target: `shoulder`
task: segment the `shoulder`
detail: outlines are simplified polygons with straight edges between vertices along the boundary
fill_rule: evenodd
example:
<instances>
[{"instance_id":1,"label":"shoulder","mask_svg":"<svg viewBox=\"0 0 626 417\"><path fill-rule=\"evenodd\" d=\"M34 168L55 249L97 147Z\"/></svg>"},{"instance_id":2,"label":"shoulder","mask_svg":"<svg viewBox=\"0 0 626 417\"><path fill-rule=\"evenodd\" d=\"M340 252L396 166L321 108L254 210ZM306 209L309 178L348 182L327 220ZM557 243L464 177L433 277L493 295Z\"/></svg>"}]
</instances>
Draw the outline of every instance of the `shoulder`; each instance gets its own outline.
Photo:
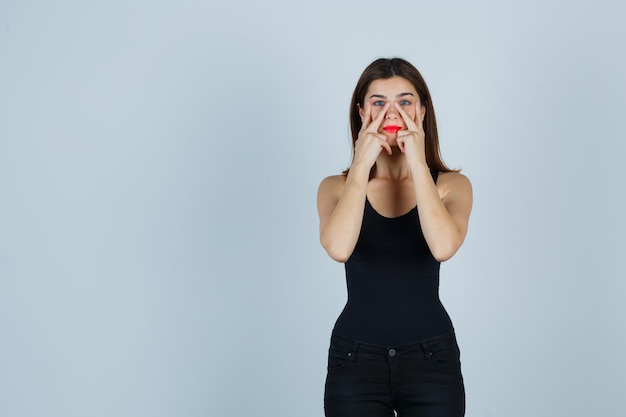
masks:
<instances>
[{"instance_id":1,"label":"shoulder","mask_svg":"<svg viewBox=\"0 0 626 417\"><path fill-rule=\"evenodd\" d=\"M318 188L318 195L329 195L340 194L345 186L346 178L344 175L334 175L326 177L322 180Z\"/></svg>"},{"instance_id":2,"label":"shoulder","mask_svg":"<svg viewBox=\"0 0 626 417\"><path fill-rule=\"evenodd\" d=\"M318 212L321 218L324 218L332 212L340 198L344 188L346 179L344 175L336 175L334 176L330 176L323 179L318 188L317 201Z\"/></svg>"},{"instance_id":3,"label":"shoulder","mask_svg":"<svg viewBox=\"0 0 626 417\"><path fill-rule=\"evenodd\" d=\"M437 183L448 184L457 184L461 185L462 184L471 186L470 180L464 174L454 171L449 172L439 172L438 179Z\"/></svg>"},{"instance_id":4,"label":"shoulder","mask_svg":"<svg viewBox=\"0 0 626 417\"><path fill-rule=\"evenodd\" d=\"M445 198L448 194L461 195L465 195L471 198L472 192L472 186L469 178L459 172L440 172L438 177L436 186L442 198Z\"/></svg>"}]
</instances>

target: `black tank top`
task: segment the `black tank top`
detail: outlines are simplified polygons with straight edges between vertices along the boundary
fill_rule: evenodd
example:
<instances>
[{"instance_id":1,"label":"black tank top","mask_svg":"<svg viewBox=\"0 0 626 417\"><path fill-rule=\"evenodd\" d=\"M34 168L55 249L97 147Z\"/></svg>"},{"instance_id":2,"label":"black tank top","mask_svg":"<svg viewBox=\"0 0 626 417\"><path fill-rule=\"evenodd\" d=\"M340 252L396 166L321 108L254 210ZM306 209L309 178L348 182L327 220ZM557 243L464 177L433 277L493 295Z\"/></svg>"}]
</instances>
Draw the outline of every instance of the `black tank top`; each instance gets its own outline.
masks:
<instances>
[{"instance_id":1,"label":"black tank top","mask_svg":"<svg viewBox=\"0 0 626 417\"><path fill-rule=\"evenodd\" d=\"M387 218L377 213L366 198L363 220L357 244L351 256L345 264L348 298L346 305L336 323L333 332L338 335L363 342L386 346L395 346L414 342L450 332L453 328L452 323L439 298L439 277L440 263L434 259L423 236L416 207L404 215L394 218ZM430 170L436 183L438 173Z\"/></svg>"}]
</instances>

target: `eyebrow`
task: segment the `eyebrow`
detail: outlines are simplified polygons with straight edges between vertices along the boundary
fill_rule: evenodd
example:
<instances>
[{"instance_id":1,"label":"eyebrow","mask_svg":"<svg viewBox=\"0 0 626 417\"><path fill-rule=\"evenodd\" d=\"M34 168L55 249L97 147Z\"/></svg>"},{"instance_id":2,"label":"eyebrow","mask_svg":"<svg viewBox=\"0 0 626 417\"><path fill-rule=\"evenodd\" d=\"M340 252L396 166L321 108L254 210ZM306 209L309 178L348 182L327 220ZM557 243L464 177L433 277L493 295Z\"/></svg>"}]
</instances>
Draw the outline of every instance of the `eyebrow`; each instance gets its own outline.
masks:
<instances>
[{"instance_id":1,"label":"eyebrow","mask_svg":"<svg viewBox=\"0 0 626 417\"><path fill-rule=\"evenodd\" d=\"M396 94L396 98L398 98L406 96L414 96L414 94L410 92L404 92L397 95ZM378 94L374 94L370 96L370 100L372 98L380 98L387 99L387 97L383 95Z\"/></svg>"}]
</instances>

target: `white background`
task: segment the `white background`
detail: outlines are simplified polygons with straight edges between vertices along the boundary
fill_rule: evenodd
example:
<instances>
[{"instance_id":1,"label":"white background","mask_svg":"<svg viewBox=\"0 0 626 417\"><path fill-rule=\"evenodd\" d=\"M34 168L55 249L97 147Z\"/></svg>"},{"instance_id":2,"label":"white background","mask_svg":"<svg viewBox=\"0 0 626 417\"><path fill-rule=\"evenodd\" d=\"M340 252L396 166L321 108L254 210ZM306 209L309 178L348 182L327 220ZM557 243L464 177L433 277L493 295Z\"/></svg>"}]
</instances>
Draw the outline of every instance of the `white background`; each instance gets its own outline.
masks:
<instances>
[{"instance_id":1,"label":"white background","mask_svg":"<svg viewBox=\"0 0 626 417\"><path fill-rule=\"evenodd\" d=\"M614 416L622 409L626 369L625 198L623 114L626 108L626 7L622 1L427 2L423 1L139 1L1 1L0 9L0 416L321 416L328 338L345 300L343 266L329 259L317 241L316 187L324 176L338 173L349 164L348 104L352 90L363 68L378 57L401 56L418 66L429 84L438 118L444 160L471 178L476 199L468 237L459 254L442 266L441 296L454 321L462 351L469 417Z\"/></svg>"}]
</instances>

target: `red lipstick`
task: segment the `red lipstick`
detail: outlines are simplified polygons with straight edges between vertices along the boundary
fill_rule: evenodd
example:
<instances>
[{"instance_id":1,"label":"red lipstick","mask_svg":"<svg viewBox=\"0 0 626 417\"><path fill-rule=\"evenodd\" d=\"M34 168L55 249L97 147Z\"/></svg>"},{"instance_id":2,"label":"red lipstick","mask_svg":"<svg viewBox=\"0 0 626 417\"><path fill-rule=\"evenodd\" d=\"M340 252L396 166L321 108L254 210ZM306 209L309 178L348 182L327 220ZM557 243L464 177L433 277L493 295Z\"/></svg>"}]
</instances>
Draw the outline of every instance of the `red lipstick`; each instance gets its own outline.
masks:
<instances>
[{"instance_id":1,"label":"red lipstick","mask_svg":"<svg viewBox=\"0 0 626 417\"><path fill-rule=\"evenodd\" d=\"M383 126L383 130L389 133L396 133L403 128L401 126L393 125L389 125L384 127Z\"/></svg>"}]
</instances>

